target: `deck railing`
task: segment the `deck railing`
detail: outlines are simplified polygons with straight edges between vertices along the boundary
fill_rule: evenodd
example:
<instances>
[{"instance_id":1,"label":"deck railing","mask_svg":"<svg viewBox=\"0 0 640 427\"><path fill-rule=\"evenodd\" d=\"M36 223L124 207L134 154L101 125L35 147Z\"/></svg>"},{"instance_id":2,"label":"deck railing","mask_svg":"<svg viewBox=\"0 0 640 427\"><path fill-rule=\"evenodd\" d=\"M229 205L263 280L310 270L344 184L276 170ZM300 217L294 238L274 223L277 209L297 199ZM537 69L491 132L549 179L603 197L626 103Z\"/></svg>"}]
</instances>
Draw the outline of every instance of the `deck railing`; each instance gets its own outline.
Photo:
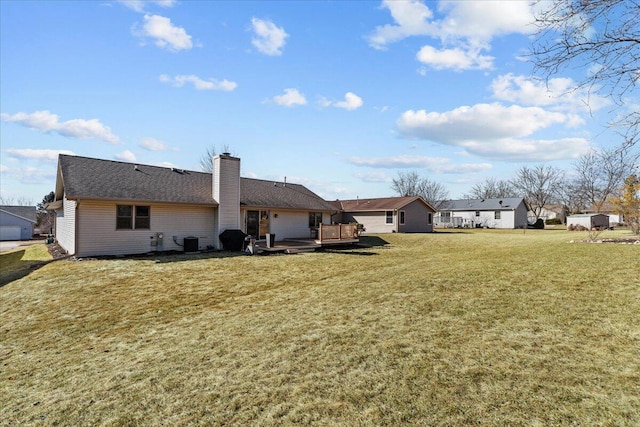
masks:
<instances>
[{"instance_id":1,"label":"deck railing","mask_svg":"<svg viewBox=\"0 0 640 427\"><path fill-rule=\"evenodd\" d=\"M323 224L319 224L318 233L318 240L322 241L333 240L358 240L358 231L357 224L335 224L331 225Z\"/></svg>"}]
</instances>

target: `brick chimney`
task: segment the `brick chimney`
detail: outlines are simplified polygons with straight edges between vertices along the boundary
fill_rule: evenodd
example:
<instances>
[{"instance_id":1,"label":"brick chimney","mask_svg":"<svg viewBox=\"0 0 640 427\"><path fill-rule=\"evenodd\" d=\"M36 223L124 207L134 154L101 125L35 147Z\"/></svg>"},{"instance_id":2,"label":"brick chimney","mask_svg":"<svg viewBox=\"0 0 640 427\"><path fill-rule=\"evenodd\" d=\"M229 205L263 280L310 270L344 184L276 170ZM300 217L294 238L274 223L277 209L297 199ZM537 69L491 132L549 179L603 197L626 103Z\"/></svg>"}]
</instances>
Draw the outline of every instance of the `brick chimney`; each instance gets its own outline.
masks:
<instances>
[{"instance_id":1,"label":"brick chimney","mask_svg":"<svg viewBox=\"0 0 640 427\"><path fill-rule=\"evenodd\" d=\"M240 210L240 158L233 157L228 153L223 153L213 158L212 181L212 191L213 199L219 204L215 221L216 231L215 241L217 242L217 247L221 249L221 244L218 237L219 234L228 229L241 229Z\"/></svg>"}]
</instances>

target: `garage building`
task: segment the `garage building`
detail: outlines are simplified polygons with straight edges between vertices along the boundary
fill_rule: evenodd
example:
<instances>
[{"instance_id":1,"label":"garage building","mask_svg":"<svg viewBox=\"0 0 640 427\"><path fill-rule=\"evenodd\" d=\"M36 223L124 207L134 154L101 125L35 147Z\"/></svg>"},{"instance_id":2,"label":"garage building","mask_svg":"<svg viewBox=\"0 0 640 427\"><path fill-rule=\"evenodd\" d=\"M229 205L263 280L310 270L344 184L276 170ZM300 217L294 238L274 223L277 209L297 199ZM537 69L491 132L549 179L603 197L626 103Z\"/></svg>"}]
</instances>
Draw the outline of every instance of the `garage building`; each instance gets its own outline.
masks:
<instances>
[{"instance_id":1,"label":"garage building","mask_svg":"<svg viewBox=\"0 0 640 427\"><path fill-rule=\"evenodd\" d=\"M0 240L4 241L17 240L31 240L33 233L33 228L36 221L36 206L6 206L4 205L0 207Z\"/></svg>"}]
</instances>

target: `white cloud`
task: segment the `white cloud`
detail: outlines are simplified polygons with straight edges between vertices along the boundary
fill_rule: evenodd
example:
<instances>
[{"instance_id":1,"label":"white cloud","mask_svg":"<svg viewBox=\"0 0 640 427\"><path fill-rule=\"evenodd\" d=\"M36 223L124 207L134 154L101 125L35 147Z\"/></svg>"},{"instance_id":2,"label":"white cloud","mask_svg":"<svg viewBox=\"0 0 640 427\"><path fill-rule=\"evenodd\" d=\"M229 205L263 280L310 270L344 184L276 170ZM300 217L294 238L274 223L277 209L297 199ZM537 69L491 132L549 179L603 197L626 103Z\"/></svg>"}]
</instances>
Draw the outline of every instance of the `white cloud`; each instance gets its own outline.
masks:
<instances>
[{"instance_id":1,"label":"white cloud","mask_svg":"<svg viewBox=\"0 0 640 427\"><path fill-rule=\"evenodd\" d=\"M114 155L114 158L117 160L127 162L136 162L137 160L135 156L131 151L127 150L126 150L122 152Z\"/></svg>"},{"instance_id":2,"label":"white cloud","mask_svg":"<svg viewBox=\"0 0 640 427\"><path fill-rule=\"evenodd\" d=\"M56 168L52 165L48 168L29 166L12 167L12 168L0 165L0 172L18 181L23 184L49 184L56 180Z\"/></svg>"},{"instance_id":3,"label":"white cloud","mask_svg":"<svg viewBox=\"0 0 640 427\"><path fill-rule=\"evenodd\" d=\"M334 103L334 107L341 108L348 110L354 110L361 107L363 104L362 98L351 92L346 92L344 101L341 101Z\"/></svg>"},{"instance_id":4,"label":"white cloud","mask_svg":"<svg viewBox=\"0 0 640 427\"><path fill-rule=\"evenodd\" d=\"M287 107L292 107L298 105L306 105L307 102L305 96L295 88L286 88L283 95L274 96L273 99L276 104Z\"/></svg>"},{"instance_id":5,"label":"white cloud","mask_svg":"<svg viewBox=\"0 0 640 427\"><path fill-rule=\"evenodd\" d=\"M391 182L392 178L384 172L371 172L369 173L355 173L353 176L365 182L376 183L380 183Z\"/></svg>"},{"instance_id":6,"label":"white cloud","mask_svg":"<svg viewBox=\"0 0 640 427\"><path fill-rule=\"evenodd\" d=\"M408 110L397 120L397 128L404 137L428 140L446 145L461 147L472 154L490 158L506 160L543 160L575 158L589 150L589 142L582 138L569 138L548 140L538 139L528 139L533 133L556 124L576 125L576 115L550 111L537 107L522 107L514 105L506 107L498 103L460 107L444 113Z\"/></svg>"},{"instance_id":7,"label":"white cloud","mask_svg":"<svg viewBox=\"0 0 640 427\"><path fill-rule=\"evenodd\" d=\"M378 168L423 168L431 171L435 173L445 173L454 174L480 172L492 169L492 165L488 163L475 163L455 164L450 159L441 157L431 157L416 155L403 155L398 156L379 158L373 158L353 157L347 160L352 164L358 166L364 166Z\"/></svg>"},{"instance_id":8,"label":"white cloud","mask_svg":"<svg viewBox=\"0 0 640 427\"><path fill-rule=\"evenodd\" d=\"M10 149L12 148L6 150L11 156L20 159L27 159L49 161L57 161L59 154L75 155L75 153L71 151L67 150L39 149Z\"/></svg>"},{"instance_id":9,"label":"white cloud","mask_svg":"<svg viewBox=\"0 0 640 427\"><path fill-rule=\"evenodd\" d=\"M182 27L174 26L169 18L157 15L152 15L146 14L144 17L144 22L140 30L136 24L132 29L133 34L140 37L148 37L154 39L156 46L175 52L182 50L187 50L193 48L192 38Z\"/></svg>"},{"instance_id":10,"label":"white cloud","mask_svg":"<svg viewBox=\"0 0 640 427\"><path fill-rule=\"evenodd\" d=\"M550 107L559 111L581 112L586 113L599 110L612 102L606 98L591 94L586 90L573 90L578 85L570 78L552 78L547 81L523 76L517 76L510 73L495 78L491 85L494 98L519 104Z\"/></svg>"},{"instance_id":11,"label":"white cloud","mask_svg":"<svg viewBox=\"0 0 640 427\"><path fill-rule=\"evenodd\" d=\"M451 68L456 70L481 69L492 69L494 58L481 53L491 49L490 41L495 37L511 33L529 34L534 31L532 7L529 2L519 1L508 2L442 1L437 4L438 20L432 10L421 0L400 1L383 0L382 7L390 11L394 23L376 27L375 31L367 38L371 47L378 49L384 49L390 44L411 36L424 36L438 40L443 45L439 48L428 45L423 47L417 54L417 59L423 63L439 70Z\"/></svg>"},{"instance_id":12,"label":"white cloud","mask_svg":"<svg viewBox=\"0 0 640 427\"><path fill-rule=\"evenodd\" d=\"M322 107L329 107L331 106L348 110L354 110L360 108L363 104L362 98L355 94L351 92L347 92L343 101L332 101L322 96L317 103Z\"/></svg>"},{"instance_id":13,"label":"white cloud","mask_svg":"<svg viewBox=\"0 0 640 427\"><path fill-rule=\"evenodd\" d=\"M591 151L592 148L587 140L580 138L540 139L530 139L505 138L497 140L489 141L470 140L461 144L466 150L474 154L498 160L537 162L550 161L564 159L576 159L581 155Z\"/></svg>"},{"instance_id":14,"label":"white cloud","mask_svg":"<svg viewBox=\"0 0 640 427\"><path fill-rule=\"evenodd\" d=\"M533 25L534 19L532 2L520 1L454 1L439 2L439 11L446 16L438 23L441 38L449 38L453 37L462 38L474 41L488 41L497 36L513 33L530 34L536 30Z\"/></svg>"},{"instance_id":15,"label":"white cloud","mask_svg":"<svg viewBox=\"0 0 640 427\"><path fill-rule=\"evenodd\" d=\"M494 57L483 55L477 50L465 50L459 47L448 49L437 49L428 45L424 45L415 57L422 63L428 65L432 68L437 70L448 69L459 71L475 69L492 69Z\"/></svg>"},{"instance_id":16,"label":"white cloud","mask_svg":"<svg viewBox=\"0 0 640 427\"><path fill-rule=\"evenodd\" d=\"M433 13L421 0L400 1L384 0L381 7L389 10L393 19L395 24L391 25L378 26L372 35L368 37L369 42L371 46L377 49L384 49L387 45L398 41L410 36L429 35L436 33L436 26L428 21L433 17Z\"/></svg>"},{"instance_id":17,"label":"white cloud","mask_svg":"<svg viewBox=\"0 0 640 427\"><path fill-rule=\"evenodd\" d=\"M21 112L11 115L3 113L0 116L4 122L16 122L26 127L49 133L54 132L66 137L82 139L98 139L113 144L120 144L119 138L111 132L110 128L104 125L97 119L74 119L63 122L59 122L59 116L48 111L37 111L30 114Z\"/></svg>"},{"instance_id":18,"label":"white cloud","mask_svg":"<svg viewBox=\"0 0 640 427\"><path fill-rule=\"evenodd\" d=\"M463 106L444 113L409 110L403 113L397 123L399 131L407 137L452 143L473 139L485 140L498 138L527 136L538 130L555 124L567 122L568 118L565 114L547 111L538 107L504 106L498 103L492 104L477 104L473 106Z\"/></svg>"},{"instance_id":19,"label":"white cloud","mask_svg":"<svg viewBox=\"0 0 640 427\"><path fill-rule=\"evenodd\" d=\"M176 4L177 0L117 0L118 2L131 9L142 14L145 10L145 6L151 5L155 5L167 8L171 7Z\"/></svg>"},{"instance_id":20,"label":"white cloud","mask_svg":"<svg viewBox=\"0 0 640 427\"><path fill-rule=\"evenodd\" d=\"M237 87L237 83L225 79L221 81L213 78L206 80L204 80L194 75L177 75L173 78L165 74L163 74L158 77L161 82L173 84L176 87L182 87L187 83L191 83L196 90L211 90L232 91Z\"/></svg>"},{"instance_id":21,"label":"white cloud","mask_svg":"<svg viewBox=\"0 0 640 427\"><path fill-rule=\"evenodd\" d=\"M179 149L175 147L171 147L163 141L154 138L146 137L148 138L143 138L139 146L144 149L150 151L179 151Z\"/></svg>"},{"instance_id":22,"label":"white cloud","mask_svg":"<svg viewBox=\"0 0 640 427\"><path fill-rule=\"evenodd\" d=\"M252 39L252 44L262 53L271 56L278 56L282 54L282 50L286 42L286 38L289 36L282 27L277 27L273 22L266 20L262 20L254 17L251 19L252 29L255 35Z\"/></svg>"}]
</instances>

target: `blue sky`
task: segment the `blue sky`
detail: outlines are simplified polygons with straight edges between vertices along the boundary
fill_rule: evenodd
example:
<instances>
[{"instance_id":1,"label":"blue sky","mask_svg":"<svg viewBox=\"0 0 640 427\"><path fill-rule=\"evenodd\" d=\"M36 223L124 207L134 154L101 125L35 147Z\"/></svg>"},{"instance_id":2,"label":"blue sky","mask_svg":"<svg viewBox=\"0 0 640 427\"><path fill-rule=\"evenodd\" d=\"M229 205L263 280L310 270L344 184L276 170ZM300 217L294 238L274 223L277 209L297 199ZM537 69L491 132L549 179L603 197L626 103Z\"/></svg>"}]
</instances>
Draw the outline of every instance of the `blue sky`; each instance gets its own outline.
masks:
<instances>
[{"instance_id":1,"label":"blue sky","mask_svg":"<svg viewBox=\"0 0 640 427\"><path fill-rule=\"evenodd\" d=\"M525 58L531 42L532 9L526 1L460 1L456 2L382 1L21 1L0 1L0 196L6 199L30 199L35 203L54 188L57 153L199 170L200 157L213 145L219 153L226 147L242 160L242 176L302 183L328 200L392 196L391 181L400 172L414 171L447 187L451 198L462 197L473 185L490 177L509 179L520 166L544 163L568 170L575 158L591 149L620 145L619 137L604 128L612 105L608 100L592 96L585 107L586 94L566 90L589 70L576 68L551 80L548 86L531 76L532 66Z\"/></svg>"}]
</instances>

